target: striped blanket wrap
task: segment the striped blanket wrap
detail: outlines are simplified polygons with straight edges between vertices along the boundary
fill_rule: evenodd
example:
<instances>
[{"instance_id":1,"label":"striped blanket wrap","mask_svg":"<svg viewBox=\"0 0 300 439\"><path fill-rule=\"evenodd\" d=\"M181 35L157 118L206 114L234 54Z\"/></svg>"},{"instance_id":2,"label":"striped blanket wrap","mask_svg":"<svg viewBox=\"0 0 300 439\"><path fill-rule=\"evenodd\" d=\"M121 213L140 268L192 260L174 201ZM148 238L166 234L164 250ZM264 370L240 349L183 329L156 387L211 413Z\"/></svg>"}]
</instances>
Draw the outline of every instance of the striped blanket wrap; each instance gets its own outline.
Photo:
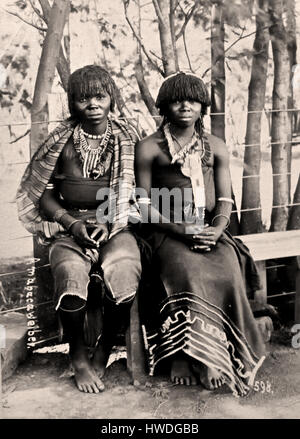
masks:
<instances>
[{"instance_id":1,"label":"striped blanket wrap","mask_svg":"<svg viewBox=\"0 0 300 439\"><path fill-rule=\"evenodd\" d=\"M64 121L50 133L46 140L40 146L32 158L24 173L16 196L19 219L23 224L27 231L40 237L43 243L49 242L55 237L63 236L66 232L63 226L56 222L48 221L43 217L39 207L40 200L52 175L58 159L64 147L73 134L74 129L78 122L70 119ZM111 164L110 183L110 206L114 205L109 228L109 239L127 226L130 214L138 215L130 203L134 188L134 150L138 137L135 131L123 122L112 120L112 135L114 139L114 151Z\"/></svg>"}]
</instances>

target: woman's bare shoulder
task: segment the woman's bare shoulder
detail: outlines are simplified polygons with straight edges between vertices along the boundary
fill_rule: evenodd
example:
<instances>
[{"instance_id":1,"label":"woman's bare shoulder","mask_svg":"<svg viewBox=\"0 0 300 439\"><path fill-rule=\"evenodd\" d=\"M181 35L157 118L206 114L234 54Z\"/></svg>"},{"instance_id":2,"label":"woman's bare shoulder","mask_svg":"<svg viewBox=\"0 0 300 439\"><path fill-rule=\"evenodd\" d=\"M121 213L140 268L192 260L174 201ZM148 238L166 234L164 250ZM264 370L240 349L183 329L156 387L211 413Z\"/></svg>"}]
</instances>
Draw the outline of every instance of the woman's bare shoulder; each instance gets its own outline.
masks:
<instances>
[{"instance_id":1,"label":"woman's bare shoulder","mask_svg":"<svg viewBox=\"0 0 300 439\"><path fill-rule=\"evenodd\" d=\"M212 151L215 156L225 156L225 158L228 154L228 149L224 141L220 138L214 135L209 133L205 133L206 136L209 143L210 147Z\"/></svg>"},{"instance_id":2,"label":"woman's bare shoulder","mask_svg":"<svg viewBox=\"0 0 300 439\"><path fill-rule=\"evenodd\" d=\"M159 144L162 140L162 135L159 130L140 140L137 144L137 150L140 154L150 156L156 156L159 151Z\"/></svg>"}]
</instances>

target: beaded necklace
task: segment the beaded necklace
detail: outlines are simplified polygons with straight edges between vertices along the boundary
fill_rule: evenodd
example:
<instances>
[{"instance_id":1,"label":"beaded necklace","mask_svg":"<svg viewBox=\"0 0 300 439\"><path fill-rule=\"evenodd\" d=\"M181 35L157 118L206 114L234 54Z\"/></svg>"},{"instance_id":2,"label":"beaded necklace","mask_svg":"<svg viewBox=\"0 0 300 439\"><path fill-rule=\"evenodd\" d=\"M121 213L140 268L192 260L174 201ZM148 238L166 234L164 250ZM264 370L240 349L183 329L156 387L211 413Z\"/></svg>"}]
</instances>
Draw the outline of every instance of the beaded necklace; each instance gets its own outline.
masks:
<instances>
[{"instance_id":1,"label":"beaded necklace","mask_svg":"<svg viewBox=\"0 0 300 439\"><path fill-rule=\"evenodd\" d=\"M93 134L85 132L82 128L82 131L85 137L88 138L96 140L101 140L104 136L104 134Z\"/></svg>"},{"instance_id":2,"label":"beaded necklace","mask_svg":"<svg viewBox=\"0 0 300 439\"><path fill-rule=\"evenodd\" d=\"M181 145L175 137L175 139L181 148L177 153L173 141L173 137L170 131L170 125L166 123L163 127L163 131L167 142L171 158L171 164L177 163L181 165L181 171L185 176L190 178L192 184L192 188L194 201L194 207L192 215L202 222L203 222L205 214L205 191L202 167L202 159L205 154L205 144L198 134L194 131L192 138L185 146ZM201 152L199 155L199 144L201 141ZM188 205L186 209L191 209Z\"/></svg>"},{"instance_id":3,"label":"beaded necklace","mask_svg":"<svg viewBox=\"0 0 300 439\"><path fill-rule=\"evenodd\" d=\"M205 150L205 144L196 132L194 131L193 135L190 141L186 145L182 146L174 135L171 134L170 129L170 124L165 124L163 127L164 134L168 144L170 154L172 159L171 163L173 164L176 162L183 165L188 154L189 154L195 151L199 152L199 143L201 143L201 150L200 159L204 158ZM173 137L181 148L179 151L176 151L173 140Z\"/></svg>"},{"instance_id":4,"label":"beaded necklace","mask_svg":"<svg viewBox=\"0 0 300 439\"><path fill-rule=\"evenodd\" d=\"M90 144L86 141L86 134L83 130L81 124L74 128L73 139L75 148L79 154L81 161L83 165L83 176L86 178L91 178L96 179L103 175L105 170L105 166L104 159L106 157L110 138L112 133L112 128L110 120L108 120L106 130L104 134L100 136L101 140L97 148L92 148Z\"/></svg>"}]
</instances>

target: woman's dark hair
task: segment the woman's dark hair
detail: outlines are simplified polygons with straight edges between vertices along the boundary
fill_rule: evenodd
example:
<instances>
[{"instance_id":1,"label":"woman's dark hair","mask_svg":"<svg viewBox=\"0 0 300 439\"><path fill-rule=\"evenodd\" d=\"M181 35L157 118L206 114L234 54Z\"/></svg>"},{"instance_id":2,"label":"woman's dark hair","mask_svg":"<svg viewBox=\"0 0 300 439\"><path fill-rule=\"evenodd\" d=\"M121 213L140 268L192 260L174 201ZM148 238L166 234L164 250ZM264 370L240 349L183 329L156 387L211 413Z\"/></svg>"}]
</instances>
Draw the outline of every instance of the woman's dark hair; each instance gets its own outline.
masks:
<instances>
[{"instance_id":1,"label":"woman's dark hair","mask_svg":"<svg viewBox=\"0 0 300 439\"><path fill-rule=\"evenodd\" d=\"M177 101L190 100L196 101L202 104L201 112L201 116L196 123L195 127L198 133L202 136L203 128L203 116L207 113L207 109L211 104L209 94L206 86L202 80L195 75L183 72L179 72L166 78L160 87L156 101L156 107L159 109L160 115L164 116L163 125L168 121L169 104Z\"/></svg>"},{"instance_id":2,"label":"woman's dark hair","mask_svg":"<svg viewBox=\"0 0 300 439\"><path fill-rule=\"evenodd\" d=\"M202 80L194 75L182 72L180 72L165 79L160 88L158 94L156 101L156 106L160 111L160 115L166 116L168 109L168 105L173 102L186 100L190 99L202 103L202 114L206 114L207 110L207 107L211 105L209 94L206 86Z\"/></svg>"},{"instance_id":3,"label":"woman's dark hair","mask_svg":"<svg viewBox=\"0 0 300 439\"><path fill-rule=\"evenodd\" d=\"M101 67L96 65L88 65L76 70L71 74L68 83L68 90L67 90L69 110L72 117L77 118L76 110L74 106L74 100L84 97L94 96L105 91L110 96L111 100L110 110L113 111L114 109L116 97L116 86L114 81L109 73Z\"/></svg>"}]
</instances>

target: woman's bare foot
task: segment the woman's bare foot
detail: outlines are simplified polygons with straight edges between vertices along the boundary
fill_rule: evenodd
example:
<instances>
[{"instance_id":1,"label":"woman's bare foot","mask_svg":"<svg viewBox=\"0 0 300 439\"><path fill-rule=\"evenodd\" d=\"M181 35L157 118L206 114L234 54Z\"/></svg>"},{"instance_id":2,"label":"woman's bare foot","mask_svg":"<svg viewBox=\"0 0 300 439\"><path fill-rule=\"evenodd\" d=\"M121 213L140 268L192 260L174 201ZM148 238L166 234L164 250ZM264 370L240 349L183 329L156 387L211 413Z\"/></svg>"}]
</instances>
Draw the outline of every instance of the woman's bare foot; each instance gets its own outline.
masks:
<instances>
[{"instance_id":1,"label":"woman's bare foot","mask_svg":"<svg viewBox=\"0 0 300 439\"><path fill-rule=\"evenodd\" d=\"M174 358L172 362L171 369L171 381L175 384L187 385L188 386L197 384L196 378L190 367L189 358L184 354L179 352Z\"/></svg>"},{"instance_id":2,"label":"woman's bare foot","mask_svg":"<svg viewBox=\"0 0 300 439\"><path fill-rule=\"evenodd\" d=\"M71 356L72 365L74 370L76 384L79 390L86 393L98 393L104 390L104 385L100 378L98 377L89 360L85 348L81 348L74 352Z\"/></svg>"},{"instance_id":3,"label":"woman's bare foot","mask_svg":"<svg viewBox=\"0 0 300 439\"><path fill-rule=\"evenodd\" d=\"M211 368L202 363L197 363L199 364L193 364L192 367L193 371L199 376L199 380L202 385L208 390L215 390L222 386L225 382L225 381L224 377L220 371L214 368Z\"/></svg>"}]
</instances>

